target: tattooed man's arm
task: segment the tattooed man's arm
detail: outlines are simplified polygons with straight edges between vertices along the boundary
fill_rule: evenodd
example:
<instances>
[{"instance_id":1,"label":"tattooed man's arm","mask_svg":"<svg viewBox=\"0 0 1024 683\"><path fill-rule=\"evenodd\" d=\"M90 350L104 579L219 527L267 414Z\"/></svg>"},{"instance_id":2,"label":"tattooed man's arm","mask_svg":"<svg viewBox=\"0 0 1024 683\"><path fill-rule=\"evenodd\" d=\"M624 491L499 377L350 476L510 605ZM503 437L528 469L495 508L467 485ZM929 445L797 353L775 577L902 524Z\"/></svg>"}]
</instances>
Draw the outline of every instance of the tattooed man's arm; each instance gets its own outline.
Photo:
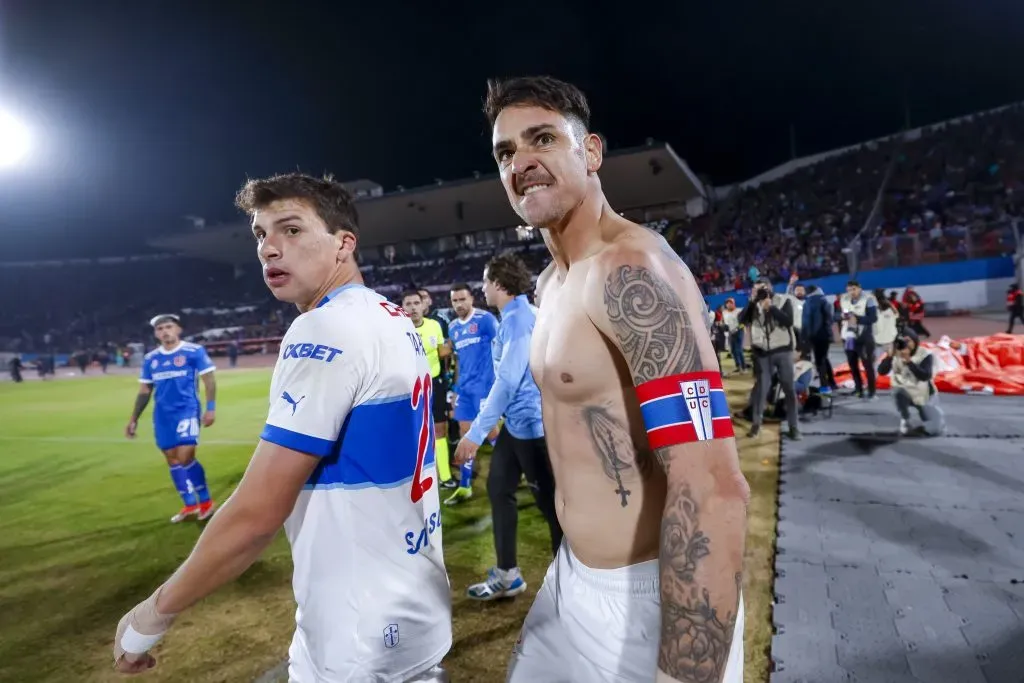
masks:
<instances>
[{"instance_id":1,"label":"tattooed man's arm","mask_svg":"<svg viewBox=\"0 0 1024 683\"><path fill-rule=\"evenodd\" d=\"M654 451L666 473L668 485L661 525L660 566L662 620L658 682L713 683L722 682L732 641L744 635L734 631L738 615L749 489L739 469L735 438L684 443ZM636 386L657 378L718 368L710 335L701 317L704 302L686 266L659 253L614 248L602 255L588 276L585 304L588 315L622 354Z\"/></svg>"}]
</instances>

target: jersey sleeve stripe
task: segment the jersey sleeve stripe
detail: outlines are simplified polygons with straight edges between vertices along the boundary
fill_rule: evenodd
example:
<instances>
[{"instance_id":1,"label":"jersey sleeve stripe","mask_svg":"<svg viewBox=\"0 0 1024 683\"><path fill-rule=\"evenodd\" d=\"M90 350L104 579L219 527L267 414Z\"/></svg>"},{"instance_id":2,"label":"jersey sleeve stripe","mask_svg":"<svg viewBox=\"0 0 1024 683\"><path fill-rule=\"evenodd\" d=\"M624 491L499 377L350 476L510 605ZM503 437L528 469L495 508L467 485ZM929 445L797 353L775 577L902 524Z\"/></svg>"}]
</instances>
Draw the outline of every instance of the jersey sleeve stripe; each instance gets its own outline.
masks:
<instances>
[{"instance_id":1,"label":"jersey sleeve stripe","mask_svg":"<svg viewBox=\"0 0 1024 683\"><path fill-rule=\"evenodd\" d=\"M335 441L307 435L270 424L266 424L260 435L261 439L296 451L319 457L329 456L335 449Z\"/></svg>"},{"instance_id":2,"label":"jersey sleeve stripe","mask_svg":"<svg viewBox=\"0 0 1024 683\"><path fill-rule=\"evenodd\" d=\"M202 376L210 372L212 372L216 370L216 366L212 365L198 372L198 375Z\"/></svg>"},{"instance_id":3,"label":"jersey sleeve stripe","mask_svg":"<svg viewBox=\"0 0 1024 683\"><path fill-rule=\"evenodd\" d=\"M354 408L344 423L339 437L340 445L336 455L326 459L310 480L306 488L392 488L410 482L416 470L417 453L415 445L419 442L420 431L423 426L423 410L430 411L430 406L421 406L415 411L408 399L362 404ZM424 456L424 468L434 463L434 451L433 426L429 425L429 437L426 442L427 450Z\"/></svg>"},{"instance_id":4,"label":"jersey sleeve stripe","mask_svg":"<svg viewBox=\"0 0 1024 683\"><path fill-rule=\"evenodd\" d=\"M143 384L153 384L153 380L150 379L140 378L139 377L138 381Z\"/></svg>"}]
</instances>

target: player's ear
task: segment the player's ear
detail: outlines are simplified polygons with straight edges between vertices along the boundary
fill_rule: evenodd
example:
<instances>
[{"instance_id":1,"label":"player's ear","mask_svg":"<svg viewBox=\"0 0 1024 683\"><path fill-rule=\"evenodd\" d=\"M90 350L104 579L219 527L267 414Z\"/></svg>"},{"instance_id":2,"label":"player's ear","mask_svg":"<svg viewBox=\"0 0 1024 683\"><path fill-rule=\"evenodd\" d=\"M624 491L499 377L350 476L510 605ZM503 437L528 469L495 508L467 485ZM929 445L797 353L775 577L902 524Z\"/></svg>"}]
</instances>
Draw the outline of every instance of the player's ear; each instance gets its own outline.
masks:
<instances>
[{"instance_id":1,"label":"player's ear","mask_svg":"<svg viewBox=\"0 0 1024 683\"><path fill-rule=\"evenodd\" d=\"M591 132L584 137L584 149L588 173L596 173L602 165L603 161L603 142L600 136Z\"/></svg>"},{"instance_id":2,"label":"player's ear","mask_svg":"<svg viewBox=\"0 0 1024 683\"><path fill-rule=\"evenodd\" d=\"M355 258L355 251L357 247L357 238L355 234L349 231L341 229L337 231L334 235L338 250L337 255L338 262L342 262Z\"/></svg>"}]
</instances>

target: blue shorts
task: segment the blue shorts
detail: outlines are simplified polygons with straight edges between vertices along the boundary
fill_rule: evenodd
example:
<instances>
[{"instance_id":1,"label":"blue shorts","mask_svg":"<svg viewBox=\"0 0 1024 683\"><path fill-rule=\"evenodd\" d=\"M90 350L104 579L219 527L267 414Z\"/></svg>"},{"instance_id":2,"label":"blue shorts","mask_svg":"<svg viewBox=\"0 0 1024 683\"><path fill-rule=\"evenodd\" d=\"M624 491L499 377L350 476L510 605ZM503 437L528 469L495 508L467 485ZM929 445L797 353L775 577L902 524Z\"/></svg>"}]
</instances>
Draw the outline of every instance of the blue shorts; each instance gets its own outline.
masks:
<instances>
[{"instance_id":1,"label":"blue shorts","mask_svg":"<svg viewBox=\"0 0 1024 683\"><path fill-rule=\"evenodd\" d=\"M454 406L453 417L456 421L463 422L472 422L478 415L483 404L487 397L486 393L482 394L471 392L466 392L456 391L454 394Z\"/></svg>"},{"instance_id":2,"label":"blue shorts","mask_svg":"<svg viewBox=\"0 0 1024 683\"><path fill-rule=\"evenodd\" d=\"M166 450L185 445L197 445L200 427L200 413L196 411L187 411L185 412L173 412L168 414L154 413L154 432L156 444L160 450Z\"/></svg>"}]
</instances>

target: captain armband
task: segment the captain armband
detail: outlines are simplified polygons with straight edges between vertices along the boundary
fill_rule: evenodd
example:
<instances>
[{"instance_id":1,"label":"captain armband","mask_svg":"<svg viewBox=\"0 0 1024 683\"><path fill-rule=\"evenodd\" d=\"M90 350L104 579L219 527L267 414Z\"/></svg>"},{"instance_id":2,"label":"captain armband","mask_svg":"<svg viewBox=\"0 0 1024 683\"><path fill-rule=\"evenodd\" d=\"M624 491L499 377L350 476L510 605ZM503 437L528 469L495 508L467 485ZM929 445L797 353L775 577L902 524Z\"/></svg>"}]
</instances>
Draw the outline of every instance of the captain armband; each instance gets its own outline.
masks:
<instances>
[{"instance_id":1,"label":"captain armband","mask_svg":"<svg viewBox=\"0 0 1024 683\"><path fill-rule=\"evenodd\" d=\"M731 438L734 434L729 408L720 373L716 371L701 371L679 374L647 381L635 388L639 400L650 447L656 449L692 442Z\"/></svg>"}]
</instances>

